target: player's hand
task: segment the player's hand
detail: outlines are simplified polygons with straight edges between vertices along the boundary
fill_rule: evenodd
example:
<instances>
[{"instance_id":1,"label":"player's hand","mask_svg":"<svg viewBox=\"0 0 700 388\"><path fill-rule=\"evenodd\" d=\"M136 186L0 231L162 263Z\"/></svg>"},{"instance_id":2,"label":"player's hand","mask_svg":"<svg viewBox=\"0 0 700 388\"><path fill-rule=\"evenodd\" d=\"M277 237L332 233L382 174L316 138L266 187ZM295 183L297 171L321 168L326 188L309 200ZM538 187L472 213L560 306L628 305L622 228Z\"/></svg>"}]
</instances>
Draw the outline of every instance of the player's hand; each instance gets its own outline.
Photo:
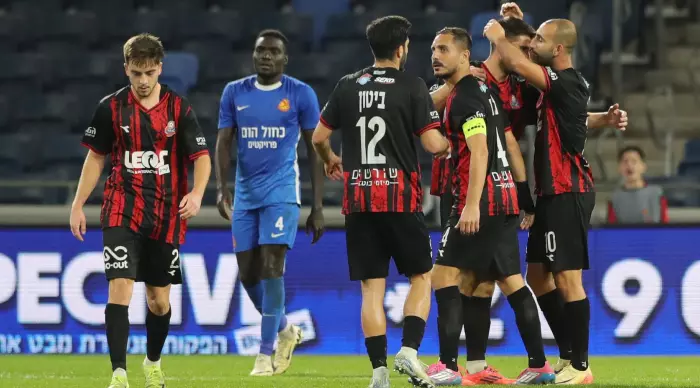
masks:
<instances>
[{"instance_id":1,"label":"player's hand","mask_svg":"<svg viewBox=\"0 0 700 388\"><path fill-rule=\"evenodd\" d=\"M86 218L82 206L76 206L71 208L70 219L70 225L71 231L74 237L80 241L84 241L83 237L86 233Z\"/></svg>"},{"instance_id":2,"label":"player's hand","mask_svg":"<svg viewBox=\"0 0 700 388\"><path fill-rule=\"evenodd\" d=\"M462 234L474 234L479 231L480 217L480 211L478 206L471 207L465 206L462 211L459 221L456 227L459 229Z\"/></svg>"},{"instance_id":3,"label":"player's hand","mask_svg":"<svg viewBox=\"0 0 700 388\"><path fill-rule=\"evenodd\" d=\"M316 209L312 208L311 212L306 222L306 231L307 235L313 232L312 244L315 244L321 238L324 233L325 229L325 224L323 214L321 209Z\"/></svg>"},{"instance_id":4,"label":"player's hand","mask_svg":"<svg viewBox=\"0 0 700 388\"><path fill-rule=\"evenodd\" d=\"M217 208L221 217L227 220L231 221L232 198L232 194L230 190L226 189L220 189L217 193Z\"/></svg>"},{"instance_id":5,"label":"player's hand","mask_svg":"<svg viewBox=\"0 0 700 388\"><path fill-rule=\"evenodd\" d=\"M483 81L486 81L486 73L484 69L480 67L470 66L470 71L472 75L479 79Z\"/></svg>"},{"instance_id":6,"label":"player's hand","mask_svg":"<svg viewBox=\"0 0 700 388\"><path fill-rule=\"evenodd\" d=\"M628 118L626 110L620 110L619 104L616 103L610 107L606 115L608 125L622 131L626 130L628 123Z\"/></svg>"},{"instance_id":7,"label":"player's hand","mask_svg":"<svg viewBox=\"0 0 700 388\"><path fill-rule=\"evenodd\" d=\"M325 172L327 177L332 180L339 180L343 179L343 174L342 161L340 157L334 154L330 158L329 162L324 164Z\"/></svg>"},{"instance_id":8,"label":"player's hand","mask_svg":"<svg viewBox=\"0 0 700 388\"><path fill-rule=\"evenodd\" d=\"M521 230L527 230L532 227L533 223L534 223L535 215L533 214L528 213L524 213L524 216L520 223Z\"/></svg>"},{"instance_id":9,"label":"player's hand","mask_svg":"<svg viewBox=\"0 0 700 388\"><path fill-rule=\"evenodd\" d=\"M193 217L197 215L201 207L202 196L193 192L191 192L185 195L180 203L180 208L179 213L182 219L186 220Z\"/></svg>"},{"instance_id":10,"label":"player's hand","mask_svg":"<svg viewBox=\"0 0 700 388\"><path fill-rule=\"evenodd\" d=\"M433 155L435 159L445 159L450 157L452 151L451 144L450 142L446 140L448 144L447 148L443 151L435 154Z\"/></svg>"},{"instance_id":11,"label":"player's hand","mask_svg":"<svg viewBox=\"0 0 700 388\"><path fill-rule=\"evenodd\" d=\"M484 29L484 35L489 41L494 42L500 39L505 37L505 32L502 26L495 19L491 19L486 25Z\"/></svg>"},{"instance_id":12,"label":"player's hand","mask_svg":"<svg viewBox=\"0 0 700 388\"><path fill-rule=\"evenodd\" d=\"M510 17L520 19L524 19L524 14L518 5L514 2L509 2L502 4L500 14L503 18Z\"/></svg>"}]
</instances>

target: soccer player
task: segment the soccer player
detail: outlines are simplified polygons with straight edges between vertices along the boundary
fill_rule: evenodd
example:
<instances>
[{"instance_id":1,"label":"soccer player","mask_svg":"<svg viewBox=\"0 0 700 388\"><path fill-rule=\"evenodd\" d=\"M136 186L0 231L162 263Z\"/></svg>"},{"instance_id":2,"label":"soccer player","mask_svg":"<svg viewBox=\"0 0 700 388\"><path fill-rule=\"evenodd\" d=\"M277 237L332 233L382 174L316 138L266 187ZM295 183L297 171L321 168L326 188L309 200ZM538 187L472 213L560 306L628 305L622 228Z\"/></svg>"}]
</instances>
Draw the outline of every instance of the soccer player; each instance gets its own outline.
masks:
<instances>
[{"instance_id":1,"label":"soccer player","mask_svg":"<svg viewBox=\"0 0 700 388\"><path fill-rule=\"evenodd\" d=\"M372 388L388 388L386 319L383 307L386 281L392 256L399 272L410 279L411 287L404 306L402 346L394 361L394 369L412 378L416 385L427 387L434 386L417 358L430 306L430 272L432 265L432 250L421 207L422 199L421 176L414 136L419 137L424 148L437 157L445 157L449 151L449 143L439 131L440 122L425 83L419 78L405 74L403 70L408 54L410 22L401 16L388 16L374 20L365 32L375 60L373 65L346 76L339 80L323 111L313 137L314 146L325 164L326 174L333 179L343 179L345 188L343 201L350 279L361 282L362 296L362 325L368 355L373 368ZM331 149L329 139L333 130L341 130L343 162Z\"/></svg>"},{"instance_id":2,"label":"soccer player","mask_svg":"<svg viewBox=\"0 0 700 388\"><path fill-rule=\"evenodd\" d=\"M583 154L587 136L587 105L590 97L589 84L573 67L571 55L576 44L577 36L575 25L570 20L555 19L542 23L531 43L530 60L522 51L507 40L502 26L493 19L484 29L484 35L490 40L508 68L517 73L542 92L538 108L538 129L535 145L535 165L537 204L535 221L530 231L527 250L528 282L537 295L553 294L557 289L563 299L542 308L555 335L562 352L560 340L569 335L571 354L570 362L556 376L556 384L592 384L593 377L588 360L588 347L590 312L590 304L582 284L582 270L589 268L588 245L588 230L595 201L594 183L590 168Z\"/></svg>"},{"instance_id":3,"label":"soccer player","mask_svg":"<svg viewBox=\"0 0 700 388\"><path fill-rule=\"evenodd\" d=\"M502 376L476 381L460 377L456 365L458 342L462 326L469 327L472 317L463 313L459 284L464 279L471 279L472 288L470 294L483 282L497 281L514 311L518 328L529 356L529 365L521 374L517 382L521 384L540 384L554 381L554 374L545 357L535 300L520 274L519 253L517 234L519 207L519 197L515 182L525 182L525 167L519 150L509 158L503 146L510 125L499 98L488 86L471 75L469 69L469 51L471 47L471 38L465 29L458 28L446 28L438 32L432 46L434 71L437 76L450 80L455 86L447 100L444 122L453 149L451 159L455 169L452 177L454 204L451 216L442 238L432 276L438 308L438 329L440 340L440 363L428 370L437 385L475 385L479 383L505 383ZM530 196L528 190L522 195Z\"/></svg>"},{"instance_id":4,"label":"soccer player","mask_svg":"<svg viewBox=\"0 0 700 388\"><path fill-rule=\"evenodd\" d=\"M146 284L148 310L146 319L147 339L147 355L143 363L147 388L164 387L165 383L160 360L161 352L168 333L171 314L169 298L171 284L182 284L179 247L184 242L187 220L197 215L211 170L211 162L202 130L188 101L158 81L165 49L158 38L148 34L141 34L128 39L123 48L125 71L131 85L103 98L98 105L90 125L84 133L82 144L89 148L71 210L70 225L73 235L82 242L87 231L83 205L98 182L107 154L111 154L112 169L105 186L101 217L103 233L105 274L109 282L109 294L105 312L106 333L113 373L110 388L128 388L126 369L127 342L129 333L128 310L135 280ZM188 193L187 167L194 161L194 188Z\"/></svg>"},{"instance_id":5,"label":"soccer player","mask_svg":"<svg viewBox=\"0 0 700 388\"><path fill-rule=\"evenodd\" d=\"M323 170L313 151L311 136L320 116L317 96L310 86L283 73L287 62L287 38L278 30L263 30L256 38L253 55L256 74L227 84L221 96L216 154L217 206L222 217L232 221L232 233L241 281L256 308L262 315L260 351L250 375L255 376L267 376L284 373L290 366L293 351L303 338L301 328L288 322L285 313L285 291L283 277L287 251L293 248L298 225L301 202L297 147L301 136L307 145L313 190L313 207L306 223L307 231L313 233L312 244L317 242L323 233L322 196ZM235 135L237 145L235 201L227 187L231 147ZM272 356L275 339L278 343L273 363Z\"/></svg>"}]
</instances>

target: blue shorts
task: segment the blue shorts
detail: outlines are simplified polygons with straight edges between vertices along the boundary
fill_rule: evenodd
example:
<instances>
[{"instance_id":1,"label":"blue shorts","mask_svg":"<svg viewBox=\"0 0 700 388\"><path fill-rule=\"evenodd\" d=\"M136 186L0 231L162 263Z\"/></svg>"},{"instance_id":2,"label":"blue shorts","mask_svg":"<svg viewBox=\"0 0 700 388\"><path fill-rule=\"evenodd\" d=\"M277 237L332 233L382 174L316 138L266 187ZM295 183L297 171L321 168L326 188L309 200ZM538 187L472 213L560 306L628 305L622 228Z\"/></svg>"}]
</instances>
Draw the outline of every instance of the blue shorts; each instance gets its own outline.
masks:
<instances>
[{"instance_id":1,"label":"blue shorts","mask_svg":"<svg viewBox=\"0 0 700 388\"><path fill-rule=\"evenodd\" d=\"M300 214L300 206L292 203L282 203L256 209L244 210L233 210L232 232L235 243L234 252L244 252L261 245L287 245L289 249L293 248L297 231Z\"/></svg>"}]
</instances>

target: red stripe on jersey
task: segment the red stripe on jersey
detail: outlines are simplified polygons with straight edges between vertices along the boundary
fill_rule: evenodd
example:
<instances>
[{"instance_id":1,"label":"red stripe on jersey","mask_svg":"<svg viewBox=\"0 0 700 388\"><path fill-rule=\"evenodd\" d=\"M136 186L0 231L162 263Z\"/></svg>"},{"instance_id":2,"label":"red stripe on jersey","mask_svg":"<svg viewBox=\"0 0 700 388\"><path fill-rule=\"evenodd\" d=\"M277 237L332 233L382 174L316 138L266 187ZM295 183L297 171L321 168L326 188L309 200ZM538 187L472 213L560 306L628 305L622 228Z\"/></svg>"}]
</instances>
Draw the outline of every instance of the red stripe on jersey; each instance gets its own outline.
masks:
<instances>
[{"instance_id":1,"label":"red stripe on jersey","mask_svg":"<svg viewBox=\"0 0 700 388\"><path fill-rule=\"evenodd\" d=\"M388 194L386 190L387 186L381 184L383 180L373 174L371 179L370 194L370 206L371 212L384 212L388 211L387 199L387 194Z\"/></svg>"},{"instance_id":2,"label":"red stripe on jersey","mask_svg":"<svg viewBox=\"0 0 700 388\"><path fill-rule=\"evenodd\" d=\"M399 169L397 177L398 187L396 191L398 196L396 202L397 212L405 212L404 196L405 182L404 172Z\"/></svg>"},{"instance_id":3,"label":"red stripe on jersey","mask_svg":"<svg viewBox=\"0 0 700 388\"><path fill-rule=\"evenodd\" d=\"M189 160L192 161L194 161L200 157L209 154L209 151L207 150L201 150L189 156Z\"/></svg>"},{"instance_id":4,"label":"red stripe on jersey","mask_svg":"<svg viewBox=\"0 0 700 388\"><path fill-rule=\"evenodd\" d=\"M320 120L320 121L323 125L332 130L334 129L333 126L331 126L321 115Z\"/></svg>"},{"instance_id":5,"label":"red stripe on jersey","mask_svg":"<svg viewBox=\"0 0 700 388\"><path fill-rule=\"evenodd\" d=\"M494 182L492 176L487 172L486 184L487 188L488 202L489 215L493 215L497 214ZM501 189L503 188L498 188Z\"/></svg>"},{"instance_id":6,"label":"red stripe on jersey","mask_svg":"<svg viewBox=\"0 0 700 388\"><path fill-rule=\"evenodd\" d=\"M123 125L121 111L123 107L120 101L113 97L110 104L112 115L113 130L115 131L118 146L114 147L116 151L113 155L114 174L116 181L112 190L119 190L117 193L117 207L113 206L109 215L109 226L121 226L123 219L123 212L125 205L124 177L123 158L125 155L125 144L124 136L119 126Z\"/></svg>"},{"instance_id":7,"label":"red stripe on jersey","mask_svg":"<svg viewBox=\"0 0 700 388\"><path fill-rule=\"evenodd\" d=\"M415 133L419 136L431 129L439 129L440 127L440 123L438 122L434 122L427 125Z\"/></svg>"},{"instance_id":8,"label":"red stripe on jersey","mask_svg":"<svg viewBox=\"0 0 700 388\"><path fill-rule=\"evenodd\" d=\"M551 172L551 176L548 183L552 185L553 193L561 193L563 189L562 185L560 183L564 173L562 164L563 160L561 139L560 138L555 117L554 112L549 102L547 102L545 106L545 110L548 140L545 146L547 149Z\"/></svg>"},{"instance_id":9,"label":"red stripe on jersey","mask_svg":"<svg viewBox=\"0 0 700 388\"><path fill-rule=\"evenodd\" d=\"M547 70L544 66L540 66L543 72L546 84L545 89L543 92L546 94L547 93L551 90L551 81Z\"/></svg>"},{"instance_id":10,"label":"red stripe on jersey","mask_svg":"<svg viewBox=\"0 0 700 388\"><path fill-rule=\"evenodd\" d=\"M416 212L419 207L419 200L421 196L421 189L419 186L418 177L418 173L412 171L410 176L411 182L411 193L410 199L411 197L410 210L412 212Z\"/></svg>"},{"instance_id":11,"label":"red stripe on jersey","mask_svg":"<svg viewBox=\"0 0 700 388\"><path fill-rule=\"evenodd\" d=\"M177 226L176 223L180 221L179 212L179 204L181 201L178 180L180 174L179 169L180 164L178 158L178 136L173 136L172 139L171 149L172 153L170 160L171 160L171 198L172 198L166 237L166 241L174 242L176 237L175 235ZM176 122L176 126L178 126L181 107L181 98L175 98L175 105L174 109Z\"/></svg>"},{"instance_id":12,"label":"red stripe on jersey","mask_svg":"<svg viewBox=\"0 0 700 388\"><path fill-rule=\"evenodd\" d=\"M345 214L343 215L349 214L350 210L349 202L350 200L350 186L349 182L350 176L350 172L346 171L343 174L344 185L343 197L342 214Z\"/></svg>"},{"instance_id":13,"label":"red stripe on jersey","mask_svg":"<svg viewBox=\"0 0 700 388\"><path fill-rule=\"evenodd\" d=\"M577 171L571 172L577 176L578 186L579 191L587 191L586 186L585 179L583 174L577 173L580 171L584 171L584 169L580 159L579 158L575 158L575 166L576 170Z\"/></svg>"},{"instance_id":14,"label":"red stripe on jersey","mask_svg":"<svg viewBox=\"0 0 700 388\"><path fill-rule=\"evenodd\" d=\"M84 142L81 142L81 146L82 144L85 148L86 147L95 153L103 156L107 154L99 151L91 145L88 144Z\"/></svg>"},{"instance_id":15,"label":"red stripe on jersey","mask_svg":"<svg viewBox=\"0 0 700 388\"><path fill-rule=\"evenodd\" d=\"M134 192L134 206L130 227L133 230L138 230L143 221L145 206L146 206L143 195L143 190L144 178L142 174L132 174L132 188ZM134 128L134 151L141 151L142 149L141 139L142 133L141 116L139 108L140 107L134 106L131 118L132 123L131 127Z\"/></svg>"}]
</instances>

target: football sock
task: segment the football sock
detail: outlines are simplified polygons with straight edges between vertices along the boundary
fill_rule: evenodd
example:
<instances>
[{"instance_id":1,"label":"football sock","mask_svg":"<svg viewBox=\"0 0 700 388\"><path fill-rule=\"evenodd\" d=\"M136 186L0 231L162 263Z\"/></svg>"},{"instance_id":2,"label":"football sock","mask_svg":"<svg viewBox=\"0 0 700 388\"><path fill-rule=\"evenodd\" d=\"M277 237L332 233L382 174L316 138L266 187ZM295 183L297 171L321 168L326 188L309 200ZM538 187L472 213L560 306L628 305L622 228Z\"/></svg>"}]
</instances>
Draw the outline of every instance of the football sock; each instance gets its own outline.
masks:
<instances>
[{"instance_id":1,"label":"football sock","mask_svg":"<svg viewBox=\"0 0 700 388\"><path fill-rule=\"evenodd\" d=\"M387 367L387 339L386 335L379 335L381 336L376 336L365 338L365 342L367 353L369 357L373 369L381 367Z\"/></svg>"},{"instance_id":2,"label":"football sock","mask_svg":"<svg viewBox=\"0 0 700 388\"><path fill-rule=\"evenodd\" d=\"M462 312L466 338L467 356L467 361L472 361L485 360L485 356L490 328L491 320L490 316L491 302L491 297L486 298L462 295Z\"/></svg>"},{"instance_id":3,"label":"football sock","mask_svg":"<svg viewBox=\"0 0 700 388\"><path fill-rule=\"evenodd\" d=\"M113 371L118 368L126 370L126 360L128 336L129 332L128 306L108 303L105 309L105 314L106 334Z\"/></svg>"},{"instance_id":4,"label":"football sock","mask_svg":"<svg viewBox=\"0 0 700 388\"><path fill-rule=\"evenodd\" d=\"M571 327L572 350L571 359L571 364L576 370L585 371L588 367L589 326L590 320L590 303L588 297L582 300L566 303L565 310L569 327Z\"/></svg>"},{"instance_id":5,"label":"football sock","mask_svg":"<svg viewBox=\"0 0 700 388\"><path fill-rule=\"evenodd\" d=\"M148 309L146 319L147 343L147 359L154 362L160 360L161 353L168 334L171 315L171 307L164 316L157 316Z\"/></svg>"},{"instance_id":6,"label":"football sock","mask_svg":"<svg viewBox=\"0 0 700 388\"><path fill-rule=\"evenodd\" d=\"M403 327L403 331L402 346L407 347L418 350L422 341L424 334L426 323L422 318L415 316L408 316L404 318Z\"/></svg>"},{"instance_id":7,"label":"football sock","mask_svg":"<svg viewBox=\"0 0 700 388\"><path fill-rule=\"evenodd\" d=\"M560 355L560 359L571 360L571 336L570 329L567 325L565 317L564 307L565 303L558 290L556 289L538 297L537 301L550 328L554 336L558 346Z\"/></svg>"},{"instance_id":8,"label":"football sock","mask_svg":"<svg viewBox=\"0 0 700 388\"><path fill-rule=\"evenodd\" d=\"M528 358L529 368L540 368L544 366L546 361L541 333L541 329L537 307L535 300L529 288L524 286L507 297L508 301L515 314L516 322L521 338L528 354Z\"/></svg>"},{"instance_id":9,"label":"football sock","mask_svg":"<svg viewBox=\"0 0 700 388\"><path fill-rule=\"evenodd\" d=\"M435 294L438 307L438 325L440 356L440 361L453 371L458 371L457 361L459 344L459 339L462 328L462 305L460 293L457 285L436 290Z\"/></svg>"},{"instance_id":10,"label":"football sock","mask_svg":"<svg viewBox=\"0 0 700 388\"><path fill-rule=\"evenodd\" d=\"M253 285L243 283L243 285L250 298L258 312L262 314L262 308L264 292L262 283L258 282ZM286 315L283 314L281 318L279 327L278 332L282 331L286 328L288 323Z\"/></svg>"},{"instance_id":11,"label":"football sock","mask_svg":"<svg viewBox=\"0 0 700 388\"><path fill-rule=\"evenodd\" d=\"M466 365L467 369L467 373L471 374L475 374L480 372L486 369L487 367L487 362L484 360L475 360L471 361L467 361Z\"/></svg>"},{"instance_id":12,"label":"football sock","mask_svg":"<svg viewBox=\"0 0 700 388\"><path fill-rule=\"evenodd\" d=\"M284 313L285 292L284 285L284 280L281 278L263 279L261 283L264 290L262 309L261 340L260 354L271 355L273 351L275 341L280 324L281 319Z\"/></svg>"}]
</instances>

